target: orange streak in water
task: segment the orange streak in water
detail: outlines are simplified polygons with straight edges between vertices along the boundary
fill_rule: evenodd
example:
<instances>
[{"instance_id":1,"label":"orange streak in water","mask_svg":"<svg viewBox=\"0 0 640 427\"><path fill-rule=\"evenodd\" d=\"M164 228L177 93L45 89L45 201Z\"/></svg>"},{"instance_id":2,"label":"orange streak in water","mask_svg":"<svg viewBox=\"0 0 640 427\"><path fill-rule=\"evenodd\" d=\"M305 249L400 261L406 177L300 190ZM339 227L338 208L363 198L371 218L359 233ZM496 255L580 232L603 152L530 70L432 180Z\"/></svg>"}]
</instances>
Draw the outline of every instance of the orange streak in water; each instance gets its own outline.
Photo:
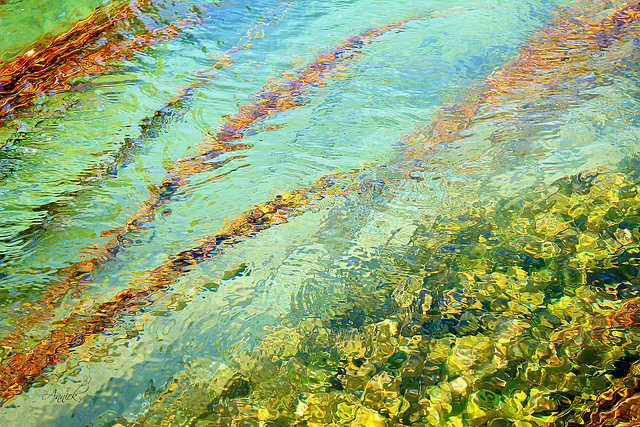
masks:
<instances>
[{"instance_id":1,"label":"orange streak in water","mask_svg":"<svg viewBox=\"0 0 640 427\"><path fill-rule=\"evenodd\" d=\"M615 379L611 387L602 393L593 400L595 404L588 414L583 415L585 426L595 427L614 426L636 426L640 424L640 393L637 388L640 384L640 363L636 361L631 367L626 377ZM578 336L586 332L593 337L605 341L606 336L640 324L640 298L634 298L624 302L616 309L591 321L589 325L577 326L555 334L558 338L554 345L558 346L564 342L573 340Z\"/></svg>"},{"instance_id":2,"label":"orange streak in water","mask_svg":"<svg viewBox=\"0 0 640 427\"><path fill-rule=\"evenodd\" d=\"M225 141L208 143L207 158L194 161L189 161L181 165L165 179L160 187L150 186L150 197L138 210L135 215L129 218L123 227L103 232L101 236L114 236L105 243L103 248L96 250L86 249L91 253L90 258L82 260L60 271L60 275L64 280L52 284L44 291L42 296L35 304L30 313L18 319L17 324L12 333L3 339L3 345L14 347L18 346L22 335L39 322L50 319L52 315L51 311L67 293L71 289L75 287L79 289L85 281L85 276L93 272L95 268L114 258L123 245L123 237L132 231L144 229L145 225L153 221L155 217L155 209L164 203L168 186L172 187L171 191L189 183L184 175L215 169L222 166L234 158L221 162L211 164L204 162L224 153L248 148L252 145L242 144L229 144ZM227 67L235 62L229 57L233 53L251 46L251 39L258 37L253 34L258 24L247 31L246 36L249 40L220 54L219 59L213 66L202 69L195 73L201 77L181 90L181 94L171 99L164 107L171 111L170 107L179 103L186 97L191 96L191 91L211 79L212 75L205 75L210 71ZM158 115L162 115L161 111L157 111L151 121ZM117 53L123 49L116 49ZM157 32L162 35L163 31Z\"/></svg>"},{"instance_id":3,"label":"orange streak in water","mask_svg":"<svg viewBox=\"0 0 640 427\"><path fill-rule=\"evenodd\" d=\"M123 41L119 43L109 42L103 45L95 46L99 40L106 36L118 34L121 25L131 17L139 13L141 7L151 4L151 0L141 0L131 3L120 3L103 5L95 9L90 16L76 23L72 28L48 42L40 40L29 46L24 54L12 61L0 65L0 118L9 114L17 108L27 106L33 98L43 94L52 94L69 88L69 82L73 77L107 72L112 69L105 62L125 59L134 52L139 51L149 46L166 41L177 36L181 30L199 23L201 19L196 15L192 15L151 31Z\"/></svg>"},{"instance_id":4,"label":"orange streak in water","mask_svg":"<svg viewBox=\"0 0 640 427\"><path fill-rule=\"evenodd\" d=\"M130 314L148 303L142 300L149 295L165 288L179 277L183 276L190 265L206 260L209 253L214 253L227 246L234 245L241 237L251 237L263 230L285 222L314 200L321 199L320 193L328 194L330 187L336 195L355 190L357 186L336 185L335 181L342 176L352 176L356 171L327 175L303 190L297 190L281 195L244 213L220 233L202 240L198 247L174 255L153 271L145 281L152 284L140 289L132 288L122 291L110 301L99 305L88 321L73 332L56 329L30 352L13 354L0 368L0 394L3 403L20 392L29 379L39 375L48 367L66 358L72 348L83 343L85 338L112 325L117 315ZM278 95L261 102L242 107L240 112L227 120L214 140L208 143L207 150L181 162L163 182L163 188L170 188L169 196L178 188L186 184L191 174L211 169L211 165L206 163L212 154L248 148L248 145L232 144L228 142L244 137L242 132L258 121L278 112L300 105L300 96L323 81L324 72L330 70L342 55L403 24L407 19L369 30L348 39L331 53L317 56L315 61L292 74L295 79L265 85L271 91L278 90ZM126 224L123 228L113 231L114 236L93 258L83 260L70 267L65 273L66 279L50 288L47 296L40 301L45 309L52 306L76 283L81 283L81 278L114 257L121 246L121 237L135 229L140 229L155 218L155 211L163 202L164 196L161 189L152 189L150 198ZM29 328L35 321L50 315L40 310L23 323L22 329ZM72 315L65 323L72 323L76 320ZM14 333L7 342L16 339L18 334ZM268 93L262 90L257 95Z\"/></svg>"},{"instance_id":5,"label":"orange streak in water","mask_svg":"<svg viewBox=\"0 0 640 427\"><path fill-rule=\"evenodd\" d=\"M30 306L30 313L17 319L17 325L13 332L3 339L3 345L18 348L23 335L35 325L52 317L52 310L67 293L75 287L78 291L86 281L85 277L97 267L113 259L121 248L126 235L133 231L142 229L155 218L155 209L166 202L174 190L189 183L187 176L191 174L222 167L230 161L244 156L234 156L222 162L212 163L206 162L223 153L250 148L248 144L228 144L225 140L209 142L205 153L207 158L200 158L184 161L165 179L160 187L150 186L150 198L141 206L136 214L127 220L123 227L104 232L101 236L113 236L100 250L85 249L91 254L89 258L78 262L61 271L62 281L51 284L40 299L35 303L35 307ZM256 28L266 24L260 23L250 28L245 36L248 40L220 55L220 59L214 65L195 72L200 78L183 89L180 94L169 101L163 109L173 110L172 105L182 102L185 97L192 96L192 90L200 86L212 78L211 71L227 67L234 62L230 57L232 53L251 47L251 39L264 37L264 33L260 34L255 33ZM285 6L283 14L287 11L289 4L284 2L278 9ZM162 114L159 110L155 115Z\"/></svg>"},{"instance_id":6,"label":"orange streak in water","mask_svg":"<svg viewBox=\"0 0 640 427\"><path fill-rule=\"evenodd\" d=\"M107 302L100 304L89 318L74 332L69 332L68 328L61 328L51 331L50 335L31 351L14 355L0 368L0 388L3 403L20 392L30 379L42 374L46 368L66 359L73 348L82 344L86 338L113 325L118 316L137 313L141 307L151 303L147 296L165 289L194 266L221 251L224 247L234 245L243 237L250 237L274 225L278 225L299 214L315 200L323 199L342 177L353 175L357 170L327 176L303 190L296 190L279 196L243 214L221 233L202 239L200 244L193 249L175 254L150 273L144 281L149 286L126 289ZM439 120L432 125L432 132L428 142L430 146L457 138L456 133L471 126L472 120L482 105L496 103L499 96L509 92L499 88L504 85L521 81L511 81L510 76L518 76L526 66L546 66L558 62L544 60L544 48L530 50L495 76L487 80L487 87L481 94L488 100L459 106L456 120ZM260 107L243 111L227 121L228 128L223 127L213 144L239 139L238 131L254 123L272 111L281 111L277 103L264 110ZM589 29L582 37L588 39L600 32L615 28L622 23L638 19L637 5L627 5ZM335 57L310 63L300 80L301 85L308 82L317 84L320 80L321 72ZM338 194L360 189L359 185L353 183L339 186ZM569 28L566 24L548 33L552 41ZM295 98L285 96L282 101L283 105L290 105ZM411 144L418 143L414 136L406 141ZM65 323L73 323L74 318L70 316ZM538 46L546 46L543 40ZM87 272L94 267L89 265ZM547 43L554 47L555 43Z\"/></svg>"},{"instance_id":7,"label":"orange streak in water","mask_svg":"<svg viewBox=\"0 0 640 427\"><path fill-rule=\"evenodd\" d=\"M352 176L360 171L351 171L328 175L302 190L296 190L276 196L273 200L263 203L244 213L221 232L215 235L201 239L200 244L192 249L172 255L158 267L151 271L146 279L138 281L149 285L139 288L129 288L122 291L110 300L98 305L91 314L80 320L81 324L77 326L78 320L73 315L62 322L64 326L54 330L31 351L16 354L0 367L0 395L2 404L14 396L20 393L29 380L42 374L47 368L65 360L73 348L83 344L86 338L115 325L119 316L137 314L141 308L153 302L148 297L167 288L190 270L192 266L205 261L226 247L233 246L241 238L254 236L261 231L283 223L303 212L303 208L329 194L341 195L360 187L354 183L345 186L344 178ZM223 178L226 173L216 178Z\"/></svg>"},{"instance_id":8,"label":"orange streak in water","mask_svg":"<svg viewBox=\"0 0 640 427\"><path fill-rule=\"evenodd\" d=\"M508 101L523 99L539 99L559 90L558 86L580 71L582 64L603 49L603 45L612 41L612 34L624 24L637 20L640 16L640 7L637 1L631 4L625 3L599 22L589 23L584 16L587 10L569 10L558 18L556 25L545 27L539 31L533 41L522 47L520 56L495 71L479 85L471 89L465 101L446 108L441 108L435 119L427 129L419 128L413 133L404 138L403 143L409 147L404 156L407 162L421 157L433 147L462 138L460 133L471 128L481 114L487 114L494 105L501 105ZM398 166L402 168L402 159Z\"/></svg>"}]
</instances>

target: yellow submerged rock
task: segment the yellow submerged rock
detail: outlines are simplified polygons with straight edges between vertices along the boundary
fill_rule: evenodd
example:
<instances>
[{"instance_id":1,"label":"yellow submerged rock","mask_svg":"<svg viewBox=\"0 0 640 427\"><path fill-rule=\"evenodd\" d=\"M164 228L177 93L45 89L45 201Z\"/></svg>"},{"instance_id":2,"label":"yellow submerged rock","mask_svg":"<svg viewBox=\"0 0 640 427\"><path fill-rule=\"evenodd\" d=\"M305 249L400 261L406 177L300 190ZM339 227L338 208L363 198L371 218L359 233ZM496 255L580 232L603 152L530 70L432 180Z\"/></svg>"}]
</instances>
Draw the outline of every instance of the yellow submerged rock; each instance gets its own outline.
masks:
<instances>
[{"instance_id":1,"label":"yellow submerged rock","mask_svg":"<svg viewBox=\"0 0 640 427\"><path fill-rule=\"evenodd\" d=\"M352 427L386 427L387 425L386 418L381 415L377 412L365 407L359 408L355 419L350 425Z\"/></svg>"}]
</instances>

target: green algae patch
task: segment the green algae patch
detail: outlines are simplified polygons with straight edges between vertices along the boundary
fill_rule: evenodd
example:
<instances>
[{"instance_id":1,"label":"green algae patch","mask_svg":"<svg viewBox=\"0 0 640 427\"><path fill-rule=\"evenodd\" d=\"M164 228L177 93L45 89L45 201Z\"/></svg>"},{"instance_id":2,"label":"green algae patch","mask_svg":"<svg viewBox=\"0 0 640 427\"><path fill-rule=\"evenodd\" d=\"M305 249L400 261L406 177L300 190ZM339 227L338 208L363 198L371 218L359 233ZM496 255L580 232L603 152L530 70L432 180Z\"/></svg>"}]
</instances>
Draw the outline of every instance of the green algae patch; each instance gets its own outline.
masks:
<instances>
[{"instance_id":1,"label":"green algae patch","mask_svg":"<svg viewBox=\"0 0 640 427\"><path fill-rule=\"evenodd\" d=\"M485 426L608 425L613 420L633 423L640 415L633 404L635 388L640 381L638 362L640 295L640 211L638 158L625 160L618 171L571 176L507 199L469 205L465 212L424 222L411 238L410 259L403 255L374 264L381 283L377 292L357 294L357 287L350 289L352 305L309 317L293 311L254 348L236 355L232 363L207 380L200 380L166 392L163 400L173 404L153 410L166 414L184 407L194 412L187 426L210 425L391 426ZM148 413L139 425L158 425ZM186 393L191 386L209 393Z\"/></svg>"}]
</instances>

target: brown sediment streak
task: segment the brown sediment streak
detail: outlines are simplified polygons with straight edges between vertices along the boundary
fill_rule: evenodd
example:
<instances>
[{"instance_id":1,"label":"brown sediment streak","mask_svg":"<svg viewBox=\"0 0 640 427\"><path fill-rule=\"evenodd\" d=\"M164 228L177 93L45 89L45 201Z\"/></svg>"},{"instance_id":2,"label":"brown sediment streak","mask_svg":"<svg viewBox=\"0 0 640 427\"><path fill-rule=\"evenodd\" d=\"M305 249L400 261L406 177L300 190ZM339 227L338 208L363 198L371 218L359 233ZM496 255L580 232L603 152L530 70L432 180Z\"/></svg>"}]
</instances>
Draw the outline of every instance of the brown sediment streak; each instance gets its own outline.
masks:
<instances>
[{"instance_id":1,"label":"brown sediment streak","mask_svg":"<svg viewBox=\"0 0 640 427\"><path fill-rule=\"evenodd\" d=\"M176 190L188 183L191 175L207 170L207 161L218 155L219 147L236 147L228 144L243 138L253 125L273 115L302 105L306 103L304 96L315 87L323 85L325 80L331 77L329 73L339 65L342 60L349 59L356 55L360 47L372 43L374 39L412 20L423 19L422 17L410 17L383 26L367 30L355 36L350 37L330 52L316 55L313 62L278 79L272 79L256 93L252 97L258 101L240 107L240 111L232 116L227 116L224 123L203 144L203 149L193 155L178 160L176 167L163 182L164 191L163 200L167 201ZM240 149L247 148L245 144Z\"/></svg>"},{"instance_id":2,"label":"brown sediment streak","mask_svg":"<svg viewBox=\"0 0 640 427\"><path fill-rule=\"evenodd\" d=\"M140 135L135 138L126 138L117 151L104 153L109 155L110 159L83 173L78 177L78 184L84 187L92 182L104 180L105 176L110 176L120 167L128 165L132 160L138 148L145 147L149 140L157 137L167 130L169 124L182 119L193 103L194 90L213 78L211 71L222 69L234 63L231 57L233 53L243 49L248 49L252 43L252 39L264 37L264 30L261 34L257 32L257 26L270 26L270 21L262 21L249 29L238 46L232 48L216 56L218 60L213 66L200 70L194 74L199 78L185 87L175 96L151 115L143 119L140 124ZM184 22L196 22L190 18L186 20L180 20L149 34L160 34L157 39L167 39L165 28L173 29L185 26ZM63 204L52 203L33 209L46 211L52 216ZM78 197L85 190L81 189L63 193L62 196L70 200ZM22 233L28 236L35 231L40 230L43 226L34 224ZM139 41L131 39L125 43L139 45ZM128 50L123 47L114 50L120 52ZM286 6L285 11L289 4L285 3L273 11ZM148 39L148 33L143 39ZM153 43L146 42L146 46Z\"/></svg>"},{"instance_id":3,"label":"brown sediment streak","mask_svg":"<svg viewBox=\"0 0 640 427\"><path fill-rule=\"evenodd\" d=\"M410 17L377 28L369 29L355 36L348 38L331 52L316 55L313 62L278 79L271 80L258 92L251 97L259 100L254 103L241 106L239 113L226 118L225 122L211 140L216 144L222 141L228 142L245 137L243 132L256 123L274 114L302 105L305 101L303 95L315 87L323 84L325 79L330 78L328 74L342 60L352 58L359 48L372 42L376 38L394 29L398 28L409 21L424 18L420 17ZM206 149L188 159L192 160L207 154ZM181 160L185 162L189 160Z\"/></svg>"},{"instance_id":4,"label":"brown sediment streak","mask_svg":"<svg viewBox=\"0 0 640 427\"><path fill-rule=\"evenodd\" d=\"M14 61L3 64L0 68L0 111L4 116L19 106L25 105L29 99L60 83L57 75L65 68L68 68L68 62L73 61L78 54L88 44L134 12L135 6L127 3L101 5L87 18L76 23L72 28L45 45L43 41L38 41L28 47L26 52Z\"/></svg>"},{"instance_id":5,"label":"brown sediment streak","mask_svg":"<svg viewBox=\"0 0 640 427\"><path fill-rule=\"evenodd\" d=\"M151 0L139 0L131 3L125 2L111 3L100 6L88 17L78 22L69 30L49 41L40 40L26 48L26 52L16 59L0 65L0 119L20 107L28 105L32 99L42 94L51 94L67 89L69 80L79 75L88 75L106 72L112 70L105 62L125 59L134 52L175 37L181 30L200 23L202 19L196 13L162 27L150 30L147 34L137 35L119 42L109 42L102 44L101 39L108 35L117 34L120 27L127 19L139 13L141 8L151 4Z\"/></svg>"},{"instance_id":6,"label":"brown sediment streak","mask_svg":"<svg viewBox=\"0 0 640 427\"><path fill-rule=\"evenodd\" d=\"M614 379L611 387L599 395L594 401L594 407L583 414L584 419L581 425L593 427L618 426L640 426L640 361L635 361L624 378ZM584 333L600 341L611 339L618 341L622 335L616 335L626 329L640 325L640 298L634 298L621 303L619 307L593 319L587 324L576 326L554 333L552 337L553 347L557 348L565 342L572 341Z\"/></svg>"},{"instance_id":7,"label":"brown sediment streak","mask_svg":"<svg viewBox=\"0 0 640 427\"><path fill-rule=\"evenodd\" d=\"M123 315L136 313L142 307L151 303L149 296L165 289L198 264L240 241L302 213L311 203L327 194L338 194L362 188L354 183L340 185L336 183L350 175L345 173L324 178L304 190L292 191L246 212L222 232L202 240L198 246L174 255L157 268L151 271L145 282L147 286L126 289L107 302L101 304L83 321L70 316L63 324L70 326L55 329L32 350L13 355L0 366L0 392L4 402L22 391L23 387L48 368L67 358L73 348L83 343L86 338L111 326ZM335 61L359 46L401 24L391 24L382 29L372 30L347 40L345 44L329 54L319 57L315 61L299 71L298 76L290 82L268 84L258 97L259 101L242 109L237 115L229 118L209 144L215 149L231 146L229 143L243 137L243 131L258 121L275 113L299 105L300 97L307 89L322 82L323 76ZM164 183L168 193L158 190L153 194L149 203L115 235L119 237L153 219L153 208L187 181L190 174L206 169L204 162L208 159L211 151L207 150L181 162ZM434 143L445 141L452 133L469 127L471 118L480 108L480 103L459 107L467 120L452 122L443 119L432 126L432 138ZM75 264L69 277L81 276L91 272L96 266L115 256L122 244L115 238L103 251L102 256ZM627 22L635 12L634 8L627 6L601 22L597 31L590 31L590 35L614 29L622 23ZM506 70L500 79L489 80L488 88L499 88L499 81L509 82ZM73 282L69 281L56 294L56 298L64 294ZM518 67L525 67L532 57L523 57ZM487 96L491 93L487 88L483 93Z\"/></svg>"},{"instance_id":8,"label":"brown sediment streak","mask_svg":"<svg viewBox=\"0 0 640 427\"><path fill-rule=\"evenodd\" d=\"M144 307L153 302L153 295L165 290L192 269L195 265L204 262L224 250L271 227L284 223L303 212L305 208L329 195L340 195L361 188L355 179L360 170L354 170L325 176L303 189L291 191L280 195L245 212L222 231L214 235L201 239L198 245L188 250L169 256L167 260L150 272L146 279L138 281L147 285L136 288L125 289L108 301L98 305L90 315L83 315L81 320L72 315L63 321L59 322L62 326L54 330L32 350L13 355L0 366L0 405L21 392L25 385L54 365L63 361L68 357L73 348L83 344L87 338L115 325L121 316L136 314Z\"/></svg>"},{"instance_id":9,"label":"brown sediment streak","mask_svg":"<svg viewBox=\"0 0 640 427\"><path fill-rule=\"evenodd\" d=\"M370 43L374 38L386 33L410 20L420 18L408 18L378 28L370 29L348 39L329 53L316 56L313 62L280 80L270 82L254 96L260 101L240 108L240 113L227 119L215 137L206 142L206 149L186 159L182 159L165 179L160 187L150 187L150 197L139 209L137 213L126 222L125 226L105 233L113 236L101 250L93 252L91 257L74 264L63 271L64 280L50 286L43 297L36 304L38 308L20 320L14 332L3 340L3 345L12 346L19 340L20 336L38 322L50 318L52 309L69 290L89 281L92 272L99 266L115 258L118 253L125 245L126 240L125 236L135 230L143 229L154 220L156 209L170 200L178 189L189 183L189 177L194 174L219 167L233 159L213 164L208 162L222 153L250 148L249 144L230 143L244 137L244 132L257 122L277 113L301 105L304 101L301 97L314 87L320 85L340 59L351 58L355 51L362 46ZM232 224L223 238L217 234L216 239L221 239L218 246L233 245L239 238L250 236L263 229L278 224L276 215L264 223L266 227L261 226L266 217L260 215L259 224L250 223L251 215L259 212L254 209L248 217L243 216ZM296 209L306 205L306 198L301 196L288 204L300 201ZM198 81L183 91L185 94L199 84ZM162 268L163 274L168 274Z\"/></svg>"},{"instance_id":10,"label":"brown sediment streak","mask_svg":"<svg viewBox=\"0 0 640 427\"><path fill-rule=\"evenodd\" d=\"M562 84L571 76L583 69L584 62L611 45L622 25L638 20L640 16L640 3L635 2L624 4L596 23L589 23L583 13L595 11L577 10L570 10L561 14L554 24L545 27L536 34L535 40L524 46L518 58L508 63L495 71L484 81L470 90L465 101L445 108L441 108L435 119L427 129L419 128L403 139L403 143L408 146L404 157L408 159L417 159L433 147L462 138L462 132L471 128L480 116L492 117L490 111L492 106L523 99L539 99L549 94L557 92Z\"/></svg>"},{"instance_id":11,"label":"brown sediment streak","mask_svg":"<svg viewBox=\"0 0 640 427\"><path fill-rule=\"evenodd\" d=\"M619 426L640 426L640 362L636 361L631 367L626 377L614 380L612 386L595 399L595 406L589 413L583 425L594 427L601 427L614 425ZM613 331L619 331L640 325L640 298L634 298L621 304L619 308L612 311L596 322L596 327L592 334L603 335L609 334Z\"/></svg>"},{"instance_id":12,"label":"brown sediment streak","mask_svg":"<svg viewBox=\"0 0 640 427\"><path fill-rule=\"evenodd\" d=\"M613 386L598 396L595 407L589 414L587 419L583 425L591 427L603 427L607 426L628 427L640 425L640 392L638 392L640 385L640 364L637 362L632 365L628 375L623 378L615 380Z\"/></svg>"},{"instance_id":13,"label":"brown sediment streak","mask_svg":"<svg viewBox=\"0 0 640 427\"><path fill-rule=\"evenodd\" d=\"M621 378L613 379L612 384L609 388L594 399L594 406L585 413L581 425L592 427L618 426L623 427L640 426L640 362L636 359L630 367L627 375ZM621 332L630 328L640 326L640 298L633 298L620 303L619 307L590 321L587 325L576 326L556 334L559 339L554 342L554 346L576 339L580 334L585 332L590 336L600 341L612 340L617 341L621 339Z\"/></svg>"},{"instance_id":14,"label":"brown sediment streak","mask_svg":"<svg viewBox=\"0 0 640 427\"><path fill-rule=\"evenodd\" d=\"M623 303L618 309L611 312L605 317L601 325L603 329L629 327L640 325L640 298L633 298Z\"/></svg>"},{"instance_id":15,"label":"brown sediment streak","mask_svg":"<svg viewBox=\"0 0 640 427\"><path fill-rule=\"evenodd\" d=\"M222 232L204 239L194 248L174 255L151 272L144 282L146 286L124 290L110 300L97 306L93 313L80 320L71 316L62 323L69 326L55 329L32 350L13 355L0 366L0 393L4 402L22 391L23 387L48 368L66 359L73 348L82 344L86 338L114 325L120 316L134 314L152 302L150 296L166 289L195 266L241 241L275 225L281 224L302 213L311 204L329 194L342 194L362 188L354 181L348 179L358 171L352 171L325 177L305 189L286 193L243 214ZM401 23L366 32L347 40L345 44L331 53L320 57L299 72L299 76L291 82L268 85L259 97L260 101L244 108L235 116L228 119L210 144L217 149L243 137L243 131L258 121L275 113L299 105L299 97L311 87L321 83L324 75L335 61L372 38L398 27ZM473 117L483 106L497 102L499 97L509 93L502 86L512 83L511 77L526 72L526 67L537 67L553 65L558 61L543 61L544 41L538 50L532 49L488 80L481 95L488 100L458 107L460 114L454 121L443 119L433 124L429 144L435 144L456 138L454 134L471 126ZM597 40L606 44L610 33L625 23L637 19L638 4L624 6L597 24L584 27L581 40ZM186 182L191 174L206 169L205 162L210 151L205 151L181 162L165 182L171 193ZM138 215L127 223L134 229L153 217L153 210L143 207ZM95 265L92 261L76 264L75 271L81 275L92 272L96 265L106 262L101 258ZM114 248L105 247L104 258L113 258L121 244L116 240ZM570 26L559 26L549 32L551 38L558 37ZM164 196L160 194L152 197L150 206L156 205ZM410 137L406 142L414 143ZM519 80L514 80L516 86Z\"/></svg>"},{"instance_id":16,"label":"brown sediment streak","mask_svg":"<svg viewBox=\"0 0 640 427\"><path fill-rule=\"evenodd\" d=\"M188 183L192 175L211 169L208 161L224 152L250 148L247 144L231 143L243 138L251 126L277 113L282 112L303 104L306 100L302 97L313 88L322 84L328 73L338 64L340 59L351 58L354 51L364 44L368 44L375 38L399 26L413 18L409 18L377 28L368 30L350 38L329 53L316 56L314 61L306 66L291 73L292 78L285 78L270 82L254 95L260 101L240 107L240 112L233 116L228 117L215 135L204 143L204 149L187 158L179 159L177 165L163 181L160 187L154 191L158 194L144 205L154 208L169 201L176 191ZM128 222L139 222L137 215Z\"/></svg>"},{"instance_id":17,"label":"brown sediment streak","mask_svg":"<svg viewBox=\"0 0 640 427\"><path fill-rule=\"evenodd\" d=\"M33 304L26 305L21 309L25 314L16 318L16 326L12 332L1 340L2 344L8 347L21 348L23 335L35 325L51 318L53 309L70 289L79 288L88 281L95 268L114 258L127 243L126 235L132 231L144 229L155 218L155 209L164 203L168 202L177 188L188 183L173 171L168 176L160 187L150 186L150 197L122 227L104 232L102 237L113 236L100 250L87 249L89 257L61 270L59 274L61 280L50 285L42 294L41 298ZM87 180L95 179L120 165L125 165L129 163L136 147L143 145L145 140L157 136L169 123L182 117L188 111L196 89L216 76L210 72L227 67L234 62L230 54L251 47L252 39L264 37L264 33L257 32L258 27L268 25L270 21L261 21L247 31L240 44L218 55L216 63L195 73L199 78L181 90L179 94L152 115L143 120L141 126L141 135L137 138L127 141L110 162L100 165L99 169L90 172ZM214 142L208 144L207 157L184 165L180 168L183 176L188 171L194 173L206 170L214 170L243 156L231 157L222 162L211 163L210 160L224 153L249 148L248 144L230 144L223 141L218 143ZM283 8L285 13L291 3L284 3L273 11Z\"/></svg>"}]
</instances>

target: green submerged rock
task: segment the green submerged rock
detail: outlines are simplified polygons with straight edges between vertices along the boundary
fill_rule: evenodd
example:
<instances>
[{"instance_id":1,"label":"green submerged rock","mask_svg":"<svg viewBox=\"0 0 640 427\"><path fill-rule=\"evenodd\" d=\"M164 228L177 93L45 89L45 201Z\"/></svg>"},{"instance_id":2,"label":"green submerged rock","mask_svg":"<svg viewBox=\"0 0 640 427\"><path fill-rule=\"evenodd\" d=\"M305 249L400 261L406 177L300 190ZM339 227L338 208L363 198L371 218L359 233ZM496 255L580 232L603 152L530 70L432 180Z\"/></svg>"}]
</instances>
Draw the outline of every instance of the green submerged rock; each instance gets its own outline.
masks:
<instances>
[{"instance_id":1,"label":"green submerged rock","mask_svg":"<svg viewBox=\"0 0 640 427\"><path fill-rule=\"evenodd\" d=\"M623 161L618 171L568 176L546 187L537 187L510 199L469 206L465 212L427 222L417 228L406 256L380 262L380 288L375 292L361 295L364 305L328 315L288 317L254 349L237 356L237 365L220 372L211 380L194 381L187 387L199 393L188 393L178 387L166 392L163 405L156 403L135 425L158 425L150 412L162 413L176 425L199 425L395 426L494 426L599 425L593 419L605 419L607 406L600 403L607 396L638 385L635 374L640 342L640 322L634 298L640 297L640 182L638 157ZM630 411L616 414L619 421L633 420ZM192 418L178 417L179 408L189 408ZM351 300L358 301L357 287L352 288Z\"/></svg>"}]
</instances>

